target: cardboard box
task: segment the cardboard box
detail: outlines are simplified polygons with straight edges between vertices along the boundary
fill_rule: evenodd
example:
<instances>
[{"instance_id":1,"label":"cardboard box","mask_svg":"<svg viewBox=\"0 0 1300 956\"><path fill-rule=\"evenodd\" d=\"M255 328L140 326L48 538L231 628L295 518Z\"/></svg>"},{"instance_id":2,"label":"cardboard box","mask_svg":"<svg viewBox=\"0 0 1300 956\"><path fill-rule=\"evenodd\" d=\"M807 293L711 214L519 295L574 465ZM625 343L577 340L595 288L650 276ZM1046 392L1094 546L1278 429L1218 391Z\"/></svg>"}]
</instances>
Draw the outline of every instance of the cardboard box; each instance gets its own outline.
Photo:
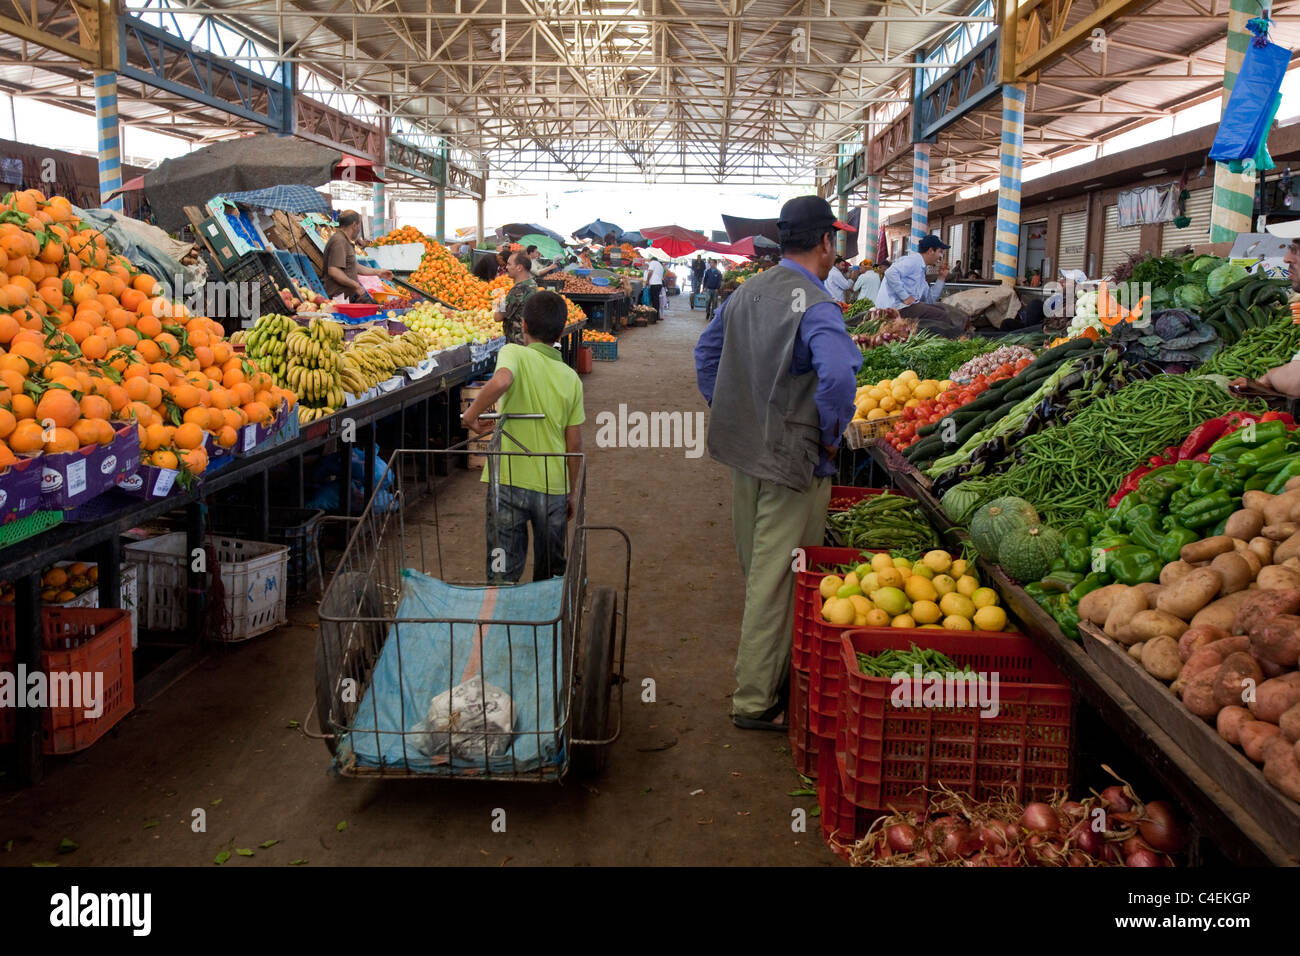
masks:
<instances>
[{"instance_id":1,"label":"cardboard box","mask_svg":"<svg viewBox=\"0 0 1300 956\"><path fill-rule=\"evenodd\" d=\"M140 468L139 432L134 422L127 422L118 427L114 440L106 445L90 445L73 452L43 455L40 460L42 464L42 507L50 509L71 510L111 489Z\"/></svg>"}]
</instances>

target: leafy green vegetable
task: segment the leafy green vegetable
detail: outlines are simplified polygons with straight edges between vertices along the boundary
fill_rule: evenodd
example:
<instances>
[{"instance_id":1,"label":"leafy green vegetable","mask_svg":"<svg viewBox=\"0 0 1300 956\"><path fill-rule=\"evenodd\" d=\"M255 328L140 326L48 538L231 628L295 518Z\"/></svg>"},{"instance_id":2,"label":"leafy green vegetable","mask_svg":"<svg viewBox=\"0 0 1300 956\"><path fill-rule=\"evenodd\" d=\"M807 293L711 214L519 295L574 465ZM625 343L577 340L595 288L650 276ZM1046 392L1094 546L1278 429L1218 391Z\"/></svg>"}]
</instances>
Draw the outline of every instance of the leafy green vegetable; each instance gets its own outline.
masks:
<instances>
[{"instance_id":1,"label":"leafy green vegetable","mask_svg":"<svg viewBox=\"0 0 1300 956\"><path fill-rule=\"evenodd\" d=\"M1231 263L1225 263L1210 271L1206 281L1206 288L1211 297L1217 296L1228 286L1247 277L1248 273L1243 266Z\"/></svg>"}]
</instances>

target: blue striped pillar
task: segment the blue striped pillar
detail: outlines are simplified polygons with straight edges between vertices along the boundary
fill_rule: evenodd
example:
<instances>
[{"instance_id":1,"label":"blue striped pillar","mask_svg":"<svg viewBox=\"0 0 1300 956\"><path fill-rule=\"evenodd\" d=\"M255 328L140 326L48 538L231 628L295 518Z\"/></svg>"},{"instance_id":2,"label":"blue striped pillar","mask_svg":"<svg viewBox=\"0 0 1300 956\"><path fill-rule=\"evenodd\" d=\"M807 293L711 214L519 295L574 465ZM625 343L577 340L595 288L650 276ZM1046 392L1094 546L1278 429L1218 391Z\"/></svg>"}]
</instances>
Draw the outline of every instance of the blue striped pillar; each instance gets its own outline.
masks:
<instances>
[{"instance_id":1,"label":"blue striped pillar","mask_svg":"<svg viewBox=\"0 0 1300 956\"><path fill-rule=\"evenodd\" d=\"M377 238L388 231L386 221L386 199L384 183L373 183L373 222L371 234L371 238Z\"/></svg>"},{"instance_id":2,"label":"blue striped pillar","mask_svg":"<svg viewBox=\"0 0 1300 956\"><path fill-rule=\"evenodd\" d=\"M930 160L931 144L917 143L914 148L912 217L910 251L916 252L920 240L929 234L928 213L928 200L930 173Z\"/></svg>"},{"instance_id":3,"label":"blue striped pillar","mask_svg":"<svg viewBox=\"0 0 1300 956\"><path fill-rule=\"evenodd\" d=\"M866 256L874 263L880 255L880 251L878 247L880 203L880 178L877 174L867 178L867 192L868 200L865 215L865 224L860 242L861 253Z\"/></svg>"},{"instance_id":4,"label":"blue striped pillar","mask_svg":"<svg viewBox=\"0 0 1300 956\"><path fill-rule=\"evenodd\" d=\"M848 194L840 194L838 201L838 205L837 216L840 221L847 222L849 213ZM836 231L837 253L842 256L847 253L848 243L848 234L843 231Z\"/></svg>"},{"instance_id":5,"label":"blue striped pillar","mask_svg":"<svg viewBox=\"0 0 1300 956\"><path fill-rule=\"evenodd\" d=\"M994 276L1005 285L1014 285L1017 278L1020 232L1020 217L1022 185L1024 121L1026 86L1022 84L1003 84L1002 89L1002 122L997 222L994 252Z\"/></svg>"},{"instance_id":6,"label":"blue striped pillar","mask_svg":"<svg viewBox=\"0 0 1300 956\"><path fill-rule=\"evenodd\" d=\"M436 189L436 199L435 238L437 242L445 244L446 222L446 188L440 184Z\"/></svg>"},{"instance_id":7,"label":"blue striped pillar","mask_svg":"<svg viewBox=\"0 0 1300 956\"><path fill-rule=\"evenodd\" d=\"M116 72L95 72L94 79L98 163L101 207L121 211L123 206L121 195L109 201L108 196L122 187L120 135L118 114Z\"/></svg>"}]
</instances>

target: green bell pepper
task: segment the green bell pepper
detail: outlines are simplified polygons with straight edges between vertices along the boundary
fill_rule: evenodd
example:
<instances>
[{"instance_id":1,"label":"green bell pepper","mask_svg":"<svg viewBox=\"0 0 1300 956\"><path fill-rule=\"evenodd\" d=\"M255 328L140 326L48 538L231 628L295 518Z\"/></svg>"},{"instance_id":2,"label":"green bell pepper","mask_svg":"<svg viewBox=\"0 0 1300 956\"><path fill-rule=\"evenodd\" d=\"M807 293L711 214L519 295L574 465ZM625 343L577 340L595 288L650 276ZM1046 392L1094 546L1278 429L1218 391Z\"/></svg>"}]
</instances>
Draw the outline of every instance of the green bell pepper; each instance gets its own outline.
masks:
<instances>
[{"instance_id":1,"label":"green bell pepper","mask_svg":"<svg viewBox=\"0 0 1300 956\"><path fill-rule=\"evenodd\" d=\"M1087 530L1081 527L1075 527L1066 532L1063 539L1062 558L1067 569L1073 572L1084 573L1088 571L1091 561L1089 548L1090 542L1090 536Z\"/></svg>"},{"instance_id":2,"label":"green bell pepper","mask_svg":"<svg viewBox=\"0 0 1300 956\"><path fill-rule=\"evenodd\" d=\"M1196 476L1187 488L1193 499L1201 497L1220 487L1220 469L1215 467L1207 467Z\"/></svg>"},{"instance_id":3,"label":"green bell pepper","mask_svg":"<svg viewBox=\"0 0 1300 956\"><path fill-rule=\"evenodd\" d=\"M1288 452L1288 453L1277 457L1256 468L1254 476L1272 476L1285 467L1293 462L1300 460L1300 453Z\"/></svg>"},{"instance_id":4,"label":"green bell pepper","mask_svg":"<svg viewBox=\"0 0 1300 956\"><path fill-rule=\"evenodd\" d=\"M1065 635L1073 640L1079 640L1080 636L1078 628L1079 618L1077 604L1069 601L1068 595L1063 595L1048 609L1052 616Z\"/></svg>"},{"instance_id":5,"label":"green bell pepper","mask_svg":"<svg viewBox=\"0 0 1300 956\"><path fill-rule=\"evenodd\" d=\"M1069 593L1069 597L1072 603L1076 604L1088 593L1110 583L1110 575L1094 571L1087 574L1084 579L1072 588Z\"/></svg>"},{"instance_id":6,"label":"green bell pepper","mask_svg":"<svg viewBox=\"0 0 1300 956\"><path fill-rule=\"evenodd\" d=\"M1100 508L1096 508L1087 510L1084 516L1085 526L1089 537L1095 536L1102 532L1110 515L1110 509Z\"/></svg>"},{"instance_id":7,"label":"green bell pepper","mask_svg":"<svg viewBox=\"0 0 1300 956\"><path fill-rule=\"evenodd\" d=\"M1157 554L1161 561L1166 564L1179 560L1181 549L1186 545L1200 540L1200 535L1196 532L1184 527L1174 525L1160 540L1157 550Z\"/></svg>"},{"instance_id":8,"label":"green bell pepper","mask_svg":"<svg viewBox=\"0 0 1300 956\"><path fill-rule=\"evenodd\" d=\"M1033 582L1024 586L1025 592L1042 608L1050 613L1050 606L1056 595L1047 591L1041 583Z\"/></svg>"},{"instance_id":9,"label":"green bell pepper","mask_svg":"<svg viewBox=\"0 0 1300 956\"><path fill-rule=\"evenodd\" d=\"M1055 592L1068 592L1084 580L1085 575L1067 570L1050 571L1041 583L1045 590Z\"/></svg>"},{"instance_id":10,"label":"green bell pepper","mask_svg":"<svg viewBox=\"0 0 1300 956\"><path fill-rule=\"evenodd\" d=\"M1188 481L1172 493L1169 501L1166 506L1168 510L1176 511L1179 510L1194 498L1191 488L1192 482Z\"/></svg>"},{"instance_id":11,"label":"green bell pepper","mask_svg":"<svg viewBox=\"0 0 1300 956\"><path fill-rule=\"evenodd\" d=\"M1227 520L1227 516L1226 516L1208 532L1207 537L1212 537L1221 535L1225 533Z\"/></svg>"},{"instance_id":12,"label":"green bell pepper","mask_svg":"<svg viewBox=\"0 0 1300 956\"><path fill-rule=\"evenodd\" d=\"M1180 525L1193 530L1210 527L1225 519L1237 509L1237 500L1226 490L1220 488L1191 502L1178 512L1176 516Z\"/></svg>"},{"instance_id":13,"label":"green bell pepper","mask_svg":"<svg viewBox=\"0 0 1300 956\"><path fill-rule=\"evenodd\" d=\"M1132 543L1128 535L1117 533L1110 533L1104 534L1094 539L1091 544L1091 549L1094 553L1097 549L1107 550Z\"/></svg>"},{"instance_id":14,"label":"green bell pepper","mask_svg":"<svg viewBox=\"0 0 1300 956\"><path fill-rule=\"evenodd\" d=\"M1246 480L1243 486L1243 493L1255 490L1264 490L1271 483L1273 475L1268 473L1256 473Z\"/></svg>"},{"instance_id":15,"label":"green bell pepper","mask_svg":"<svg viewBox=\"0 0 1300 956\"><path fill-rule=\"evenodd\" d=\"M1158 527L1160 514L1153 504L1143 503L1130 509L1125 517L1124 522L1133 543L1153 551L1157 550L1160 543L1161 533Z\"/></svg>"},{"instance_id":16,"label":"green bell pepper","mask_svg":"<svg viewBox=\"0 0 1300 956\"><path fill-rule=\"evenodd\" d=\"M1256 471L1262 466L1285 455L1286 450L1287 438L1283 436L1269 441L1265 444L1259 445L1246 452L1237 459L1236 463L1238 467Z\"/></svg>"},{"instance_id":17,"label":"green bell pepper","mask_svg":"<svg viewBox=\"0 0 1300 956\"><path fill-rule=\"evenodd\" d=\"M1180 477L1189 480L1194 478L1209 467L1207 464L1189 459L1177 462L1174 466L1174 473Z\"/></svg>"},{"instance_id":18,"label":"green bell pepper","mask_svg":"<svg viewBox=\"0 0 1300 956\"><path fill-rule=\"evenodd\" d=\"M1128 511L1142 503L1136 495L1130 494L1123 498L1111 514L1106 523L1106 527L1116 532L1122 531L1124 527L1124 519Z\"/></svg>"},{"instance_id":19,"label":"green bell pepper","mask_svg":"<svg viewBox=\"0 0 1300 956\"><path fill-rule=\"evenodd\" d=\"M1258 447L1279 438L1286 438L1288 429L1282 420L1255 423L1253 428L1249 425L1239 428L1215 442L1210 448L1211 456L1241 448Z\"/></svg>"},{"instance_id":20,"label":"green bell pepper","mask_svg":"<svg viewBox=\"0 0 1300 956\"><path fill-rule=\"evenodd\" d=\"M1139 481L1137 491L1142 503L1151 505L1158 509L1164 507L1174 491L1186 483L1184 479L1170 472L1153 477L1154 471L1151 475L1145 476ZM1164 471L1163 468L1156 471Z\"/></svg>"},{"instance_id":21,"label":"green bell pepper","mask_svg":"<svg viewBox=\"0 0 1300 956\"><path fill-rule=\"evenodd\" d=\"M1154 551L1135 545L1127 545L1107 553L1104 568L1117 582L1132 586L1139 584L1158 580L1163 565Z\"/></svg>"},{"instance_id":22,"label":"green bell pepper","mask_svg":"<svg viewBox=\"0 0 1300 956\"><path fill-rule=\"evenodd\" d=\"M1285 488L1286 483L1292 478L1300 476L1300 458L1299 456L1274 473L1269 483L1264 490L1270 494L1280 494Z\"/></svg>"}]
</instances>

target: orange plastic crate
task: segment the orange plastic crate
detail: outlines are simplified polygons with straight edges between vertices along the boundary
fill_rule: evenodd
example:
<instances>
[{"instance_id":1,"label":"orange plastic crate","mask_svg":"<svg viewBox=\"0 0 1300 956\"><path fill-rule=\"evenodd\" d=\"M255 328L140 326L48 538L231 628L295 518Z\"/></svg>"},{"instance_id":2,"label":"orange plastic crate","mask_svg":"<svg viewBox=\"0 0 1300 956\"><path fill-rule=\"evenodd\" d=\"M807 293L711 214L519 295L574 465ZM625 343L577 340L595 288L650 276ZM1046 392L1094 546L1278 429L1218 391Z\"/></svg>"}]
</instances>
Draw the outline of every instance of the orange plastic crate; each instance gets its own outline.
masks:
<instances>
[{"instance_id":1,"label":"orange plastic crate","mask_svg":"<svg viewBox=\"0 0 1300 956\"><path fill-rule=\"evenodd\" d=\"M1018 800L1044 798L1069 786L1073 725L1073 694L1065 678L1030 640L1022 634L915 629L865 628L845 630L840 639L843 675L836 747L840 760L846 799L863 808L925 809L927 799L922 787L933 788L940 783L981 800L999 796L1010 786ZM913 644L940 652L981 674L998 673L998 713L994 716L982 716L978 707L900 707L891 699L895 686L891 679L865 676L858 667L856 653L875 654L888 649L906 650Z\"/></svg>"},{"instance_id":2,"label":"orange plastic crate","mask_svg":"<svg viewBox=\"0 0 1300 956\"><path fill-rule=\"evenodd\" d=\"M130 612L116 609L73 608L41 608L42 643L41 668L46 673L103 673L101 711L98 717L86 717L83 707L46 707L42 731L45 754L69 754L87 748L111 729L134 707L134 691ZM14 607L0 607L0 670L13 672L16 665L16 649ZM0 744L12 744L15 739L16 723L15 708L0 708Z\"/></svg>"}]
</instances>

